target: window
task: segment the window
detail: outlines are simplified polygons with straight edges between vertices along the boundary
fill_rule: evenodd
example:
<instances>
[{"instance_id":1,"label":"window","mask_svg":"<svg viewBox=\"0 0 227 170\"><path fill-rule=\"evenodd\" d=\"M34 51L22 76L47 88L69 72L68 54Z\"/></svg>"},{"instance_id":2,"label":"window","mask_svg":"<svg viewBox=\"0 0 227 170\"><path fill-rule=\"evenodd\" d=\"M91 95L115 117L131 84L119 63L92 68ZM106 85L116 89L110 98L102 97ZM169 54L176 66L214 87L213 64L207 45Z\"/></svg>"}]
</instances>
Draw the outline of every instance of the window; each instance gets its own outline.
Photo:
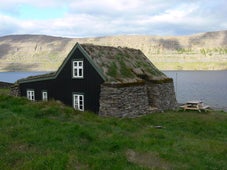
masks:
<instances>
[{"instance_id":1,"label":"window","mask_svg":"<svg viewBox=\"0 0 227 170\"><path fill-rule=\"evenodd\" d=\"M84 95L80 94L73 94L73 105L74 109L82 111L84 111Z\"/></svg>"},{"instance_id":2,"label":"window","mask_svg":"<svg viewBox=\"0 0 227 170\"><path fill-rule=\"evenodd\" d=\"M47 101L48 99L48 95L47 91L42 91L42 99L43 101Z\"/></svg>"},{"instance_id":3,"label":"window","mask_svg":"<svg viewBox=\"0 0 227 170\"><path fill-rule=\"evenodd\" d=\"M27 90L27 99L31 100L32 101L36 100L35 99L35 94L34 90Z\"/></svg>"},{"instance_id":4,"label":"window","mask_svg":"<svg viewBox=\"0 0 227 170\"><path fill-rule=\"evenodd\" d=\"M73 73L72 71L73 77L74 78L83 78L83 61L79 60L80 61L73 61L72 65Z\"/></svg>"}]
</instances>

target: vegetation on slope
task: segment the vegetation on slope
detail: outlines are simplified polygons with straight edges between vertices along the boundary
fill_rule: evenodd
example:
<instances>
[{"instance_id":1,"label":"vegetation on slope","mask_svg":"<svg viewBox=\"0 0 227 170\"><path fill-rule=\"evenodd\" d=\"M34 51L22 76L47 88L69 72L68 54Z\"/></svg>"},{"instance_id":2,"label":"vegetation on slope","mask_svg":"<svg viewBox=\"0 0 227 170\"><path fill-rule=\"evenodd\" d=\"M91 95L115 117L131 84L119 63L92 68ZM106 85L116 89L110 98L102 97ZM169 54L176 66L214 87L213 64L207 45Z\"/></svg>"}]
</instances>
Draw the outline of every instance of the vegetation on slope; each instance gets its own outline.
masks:
<instances>
[{"instance_id":1,"label":"vegetation on slope","mask_svg":"<svg viewBox=\"0 0 227 170\"><path fill-rule=\"evenodd\" d=\"M188 112L174 112L170 111L163 113L157 113L133 119L104 118L88 112L78 112L58 102L53 101L45 102L32 102L28 101L24 98L15 98L1 93L0 100L0 170L19 169L27 170L34 169L94 169L169 169L227 169L227 115L223 112L210 112L206 113ZM154 126L161 126L164 128L158 129Z\"/></svg>"},{"instance_id":2,"label":"vegetation on slope","mask_svg":"<svg viewBox=\"0 0 227 170\"><path fill-rule=\"evenodd\" d=\"M57 69L72 48L75 42L118 47L118 46L139 49L161 70L181 69L186 70L191 69L202 70L226 70L227 68L226 64L222 66L222 63L227 63L227 31L220 31L216 32L210 32L187 36L174 36L170 37L166 36L148 36L138 35L114 36L91 38L66 38L37 35L15 35L0 37L0 71L52 71ZM203 63L201 68L199 63Z\"/></svg>"}]
</instances>

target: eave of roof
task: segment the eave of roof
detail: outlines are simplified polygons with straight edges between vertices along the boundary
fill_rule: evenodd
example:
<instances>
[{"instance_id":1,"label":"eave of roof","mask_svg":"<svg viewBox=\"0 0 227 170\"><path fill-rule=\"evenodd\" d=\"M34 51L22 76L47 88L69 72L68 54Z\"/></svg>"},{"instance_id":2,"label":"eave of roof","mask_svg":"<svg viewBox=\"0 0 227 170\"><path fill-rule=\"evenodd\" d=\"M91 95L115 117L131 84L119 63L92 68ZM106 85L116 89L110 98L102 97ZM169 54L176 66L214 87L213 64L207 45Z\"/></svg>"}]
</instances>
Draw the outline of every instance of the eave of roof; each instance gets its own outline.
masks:
<instances>
[{"instance_id":1,"label":"eave of roof","mask_svg":"<svg viewBox=\"0 0 227 170\"><path fill-rule=\"evenodd\" d=\"M20 84L21 83L33 82L38 81L42 81L47 80L54 79L54 78L56 74L56 72L49 72L51 73L44 74L33 76L28 76L30 77L20 79L15 82Z\"/></svg>"}]
</instances>

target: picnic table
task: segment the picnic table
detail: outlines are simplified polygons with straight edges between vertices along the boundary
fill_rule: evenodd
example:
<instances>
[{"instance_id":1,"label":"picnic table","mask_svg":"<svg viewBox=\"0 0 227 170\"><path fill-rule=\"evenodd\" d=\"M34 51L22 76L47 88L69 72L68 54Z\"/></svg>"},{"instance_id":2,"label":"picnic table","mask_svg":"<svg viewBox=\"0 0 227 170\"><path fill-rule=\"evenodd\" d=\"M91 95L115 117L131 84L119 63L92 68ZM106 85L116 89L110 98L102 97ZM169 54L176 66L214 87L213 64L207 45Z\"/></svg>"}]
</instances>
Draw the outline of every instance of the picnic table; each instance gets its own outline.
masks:
<instances>
[{"instance_id":1,"label":"picnic table","mask_svg":"<svg viewBox=\"0 0 227 170\"><path fill-rule=\"evenodd\" d=\"M188 102L181 106L179 107L185 110L183 111L188 110L196 110L200 112L203 110L206 111L208 111L209 107L209 105L205 105L202 101L188 101Z\"/></svg>"}]
</instances>

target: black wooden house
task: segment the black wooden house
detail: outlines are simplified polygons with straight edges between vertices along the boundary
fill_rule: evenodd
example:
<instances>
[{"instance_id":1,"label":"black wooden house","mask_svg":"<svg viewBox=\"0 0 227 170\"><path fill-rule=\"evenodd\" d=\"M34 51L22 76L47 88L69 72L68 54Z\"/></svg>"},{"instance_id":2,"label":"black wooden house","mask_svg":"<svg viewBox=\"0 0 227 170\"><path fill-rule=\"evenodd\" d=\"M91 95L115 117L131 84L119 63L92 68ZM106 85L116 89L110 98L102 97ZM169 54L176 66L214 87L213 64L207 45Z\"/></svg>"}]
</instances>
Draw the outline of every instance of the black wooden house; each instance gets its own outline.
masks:
<instances>
[{"instance_id":1,"label":"black wooden house","mask_svg":"<svg viewBox=\"0 0 227 170\"><path fill-rule=\"evenodd\" d=\"M77 43L65 59L59 69L55 72L37 76L31 76L27 78L16 81L17 95L26 97L30 100L48 100L50 99L59 100L66 104L72 106L79 111L89 110L102 115L123 116L127 116L131 117L152 112L152 108L161 109L169 109L175 107L176 102L172 79L167 77L152 64L140 50L137 50L128 48L100 46L88 44L81 44ZM157 94L156 91L166 94Z\"/></svg>"}]
</instances>

